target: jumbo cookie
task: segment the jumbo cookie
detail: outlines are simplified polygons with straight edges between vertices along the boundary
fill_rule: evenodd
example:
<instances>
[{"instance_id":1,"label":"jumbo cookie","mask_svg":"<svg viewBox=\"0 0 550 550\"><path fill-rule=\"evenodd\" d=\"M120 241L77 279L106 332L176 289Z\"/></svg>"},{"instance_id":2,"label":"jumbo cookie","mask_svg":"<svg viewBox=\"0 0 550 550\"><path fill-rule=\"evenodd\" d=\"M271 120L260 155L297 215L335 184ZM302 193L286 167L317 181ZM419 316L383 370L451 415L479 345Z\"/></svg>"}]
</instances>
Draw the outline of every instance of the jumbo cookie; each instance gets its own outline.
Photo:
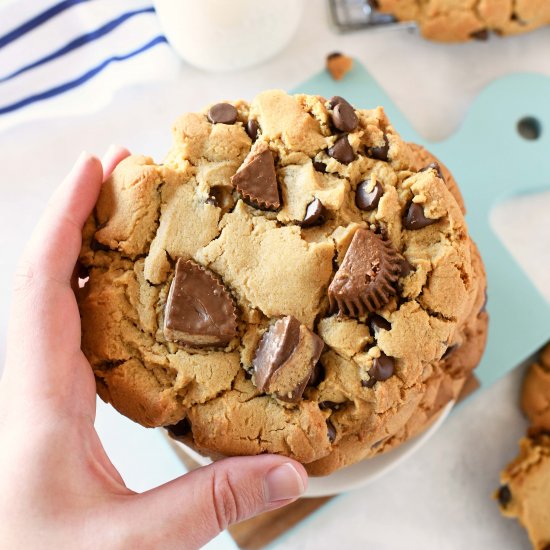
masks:
<instances>
[{"instance_id":1,"label":"jumbo cookie","mask_svg":"<svg viewBox=\"0 0 550 550\"><path fill-rule=\"evenodd\" d=\"M387 0L368 0L371 5L382 12L392 14L400 21L416 21L423 36L429 39L442 42L462 42L470 40L487 40L491 33L502 36L519 34L528 32L550 23L550 2L545 0Z\"/></svg>"},{"instance_id":2,"label":"jumbo cookie","mask_svg":"<svg viewBox=\"0 0 550 550\"><path fill-rule=\"evenodd\" d=\"M218 103L201 112L180 116L173 128L173 144L162 165L140 155L123 160L103 187L94 211L85 225L80 260L90 275L79 296L82 325L82 348L94 370L99 395L125 415L147 427L162 426L200 452L214 457L271 452L286 455L304 463L310 474L322 475L389 449L423 430L445 404L455 398L483 353L487 331L485 275L479 254L468 234L460 191L448 170L421 147L403 142L381 109L357 110L341 97L292 96L278 90L262 92L251 102Z\"/></svg>"}]
</instances>

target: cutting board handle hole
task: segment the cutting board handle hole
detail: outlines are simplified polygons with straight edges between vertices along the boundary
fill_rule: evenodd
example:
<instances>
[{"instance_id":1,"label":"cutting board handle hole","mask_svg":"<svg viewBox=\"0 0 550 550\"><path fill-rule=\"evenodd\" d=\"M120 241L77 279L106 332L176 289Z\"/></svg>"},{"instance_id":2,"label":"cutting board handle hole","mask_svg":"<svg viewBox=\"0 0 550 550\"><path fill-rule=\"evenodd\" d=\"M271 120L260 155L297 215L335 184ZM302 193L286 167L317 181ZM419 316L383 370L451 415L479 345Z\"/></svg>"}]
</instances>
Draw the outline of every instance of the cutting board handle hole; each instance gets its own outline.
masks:
<instances>
[{"instance_id":1,"label":"cutting board handle hole","mask_svg":"<svg viewBox=\"0 0 550 550\"><path fill-rule=\"evenodd\" d=\"M531 116L527 116L520 119L517 124L517 130L521 137L527 140L533 141L539 139L542 133L542 125L540 121L536 118Z\"/></svg>"}]
</instances>

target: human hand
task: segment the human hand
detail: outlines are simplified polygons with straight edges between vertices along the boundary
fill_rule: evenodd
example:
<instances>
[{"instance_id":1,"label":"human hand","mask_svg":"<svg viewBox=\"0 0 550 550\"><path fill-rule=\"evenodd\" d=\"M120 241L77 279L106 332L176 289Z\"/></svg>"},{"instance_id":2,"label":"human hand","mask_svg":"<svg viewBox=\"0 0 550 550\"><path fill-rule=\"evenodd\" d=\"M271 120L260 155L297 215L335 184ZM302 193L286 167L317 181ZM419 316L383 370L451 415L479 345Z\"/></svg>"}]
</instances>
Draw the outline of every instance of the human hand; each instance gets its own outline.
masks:
<instances>
[{"instance_id":1,"label":"human hand","mask_svg":"<svg viewBox=\"0 0 550 550\"><path fill-rule=\"evenodd\" d=\"M73 288L75 267L81 246L82 227L97 199L102 182L118 162L129 154L125 149L112 147L101 162L95 157L83 154L52 198L25 251L16 274L4 372L0 387L0 548L156 548L198 548L230 524L289 503L303 492L308 481L303 467L291 459L273 455L227 459L185 475L157 488L138 495L129 489L105 453L94 427L96 397L94 373L80 348L80 317Z\"/></svg>"}]
</instances>

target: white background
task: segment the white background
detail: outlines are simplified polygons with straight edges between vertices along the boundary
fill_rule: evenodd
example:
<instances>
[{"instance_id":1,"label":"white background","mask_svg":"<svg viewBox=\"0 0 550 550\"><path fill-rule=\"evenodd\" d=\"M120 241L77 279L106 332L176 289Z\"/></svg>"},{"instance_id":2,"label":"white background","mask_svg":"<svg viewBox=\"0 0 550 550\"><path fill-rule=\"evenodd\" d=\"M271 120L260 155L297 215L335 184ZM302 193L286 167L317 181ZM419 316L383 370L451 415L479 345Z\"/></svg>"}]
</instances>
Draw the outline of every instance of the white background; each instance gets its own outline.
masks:
<instances>
[{"instance_id":1,"label":"white background","mask_svg":"<svg viewBox=\"0 0 550 550\"><path fill-rule=\"evenodd\" d=\"M337 49L360 59L422 134L431 138L443 138L456 129L476 94L495 77L517 71L534 71L550 75L550 27L524 37L454 46L432 44L407 31L364 33L340 36L329 31L323 0L309 0L298 35L280 55L259 67L224 75L205 74L182 63L168 81L136 86L118 92L109 105L97 112L80 116L28 122L0 133L0 366L3 362L10 282L17 257L49 195L83 149L100 154L113 142L123 144L136 152L145 152L159 161L169 146L171 121L181 112L197 109L221 98L249 98L262 89L273 87L292 88L323 66L325 54ZM498 483L498 472L516 453L518 439L526 427L516 405L522 372L518 370L456 411L429 444L390 475L357 492L341 497L274 546L287 549L355 548L360 546L371 549L527 549L530 545L517 523L501 518L490 495ZM103 406L99 407L98 430L116 466L133 489L145 489L179 474L182 470L157 433L137 427ZM546 244L550 233L550 193L503 206L493 217L499 231L550 301L550 253Z\"/></svg>"}]
</instances>

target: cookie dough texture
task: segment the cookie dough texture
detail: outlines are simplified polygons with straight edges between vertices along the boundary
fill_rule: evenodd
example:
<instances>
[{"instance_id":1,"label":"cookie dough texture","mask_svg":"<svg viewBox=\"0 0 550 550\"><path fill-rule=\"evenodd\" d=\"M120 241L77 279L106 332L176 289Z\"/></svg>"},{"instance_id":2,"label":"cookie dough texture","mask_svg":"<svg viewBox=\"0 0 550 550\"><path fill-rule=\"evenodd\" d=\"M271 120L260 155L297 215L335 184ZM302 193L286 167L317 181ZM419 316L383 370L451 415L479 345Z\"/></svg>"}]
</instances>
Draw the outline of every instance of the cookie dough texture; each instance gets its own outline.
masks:
<instances>
[{"instance_id":1,"label":"cookie dough texture","mask_svg":"<svg viewBox=\"0 0 550 550\"><path fill-rule=\"evenodd\" d=\"M462 42L472 39L485 40L491 31L499 35L513 35L531 31L539 27L550 24L550 3L546 0L376 0L373 4L382 12L392 14L400 21L416 21L423 36L429 39L442 42Z\"/></svg>"},{"instance_id":2,"label":"cookie dough texture","mask_svg":"<svg viewBox=\"0 0 550 550\"><path fill-rule=\"evenodd\" d=\"M547 550L550 546L550 435L541 433L520 440L520 455L501 473L501 481L502 485L497 495L502 513L506 516L517 519L524 527L535 550Z\"/></svg>"},{"instance_id":3,"label":"cookie dough texture","mask_svg":"<svg viewBox=\"0 0 550 550\"><path fill-rule=\"evenodd\" d=\"M523 386L521 400L521 406L534 428L544 430L550 432L550 344L543 349L538 360L529 367Z\"/></svg>"},{"instance_id":4,"label":"cookie dough texture","mask_svg":"<svg viewBox=\"0 0 550 550\"><path fill-rule=\"evenodd\" d=\"M320 476L391 448L424 429L447 402L455 398L483 353L487 329L484 268L476 248L468 235L460 191L446 167L425 168L436 160L425 149L402 141L381 108L355 111L358 125L345 135L354 159L346 164L328 154L341 133L333 127L331 102L320 97L269 91L259 94L251 103L233 102L238 114L235 123L212 123L205 112L184 114L173 126L173 144L161 166L144 156L132 156L123 161L104 185L96 207L85 226L80 260L90 274L79 298L82 321L82 347L93 368L99 395L128 417L147 427L178 425L187 443L212 456L273 452L290 456L304 463L311 474ZM163 330L166 303L177 259L198 263L216 277L233 298L237 315L237 335L224 347L199 347L168 341ZM371 230L390 245L406 267L399 275L393 296L376 313L386 321L386 328L376 328L368 316L352 318L329 309L328 289L357 230ZM277 320L290 315L322 339L325 347L310 382L297 402L286 402L255 387L253 361L261 338ZM243 200L230 181L241 165L266 151L273 154L281 207L267 211ZM355 190L361 182L379 183L384 191L375 208L363 211L356 205ZM425 216L437 221L419 230L406 230L401 222L411 202L421 205ZM393 374L385 380L372 380L373 364L383 353L393 361ZM316 199L322 203L323 213L312 226L301 226L309 204Z\"/></svg>"}]
</instances>

